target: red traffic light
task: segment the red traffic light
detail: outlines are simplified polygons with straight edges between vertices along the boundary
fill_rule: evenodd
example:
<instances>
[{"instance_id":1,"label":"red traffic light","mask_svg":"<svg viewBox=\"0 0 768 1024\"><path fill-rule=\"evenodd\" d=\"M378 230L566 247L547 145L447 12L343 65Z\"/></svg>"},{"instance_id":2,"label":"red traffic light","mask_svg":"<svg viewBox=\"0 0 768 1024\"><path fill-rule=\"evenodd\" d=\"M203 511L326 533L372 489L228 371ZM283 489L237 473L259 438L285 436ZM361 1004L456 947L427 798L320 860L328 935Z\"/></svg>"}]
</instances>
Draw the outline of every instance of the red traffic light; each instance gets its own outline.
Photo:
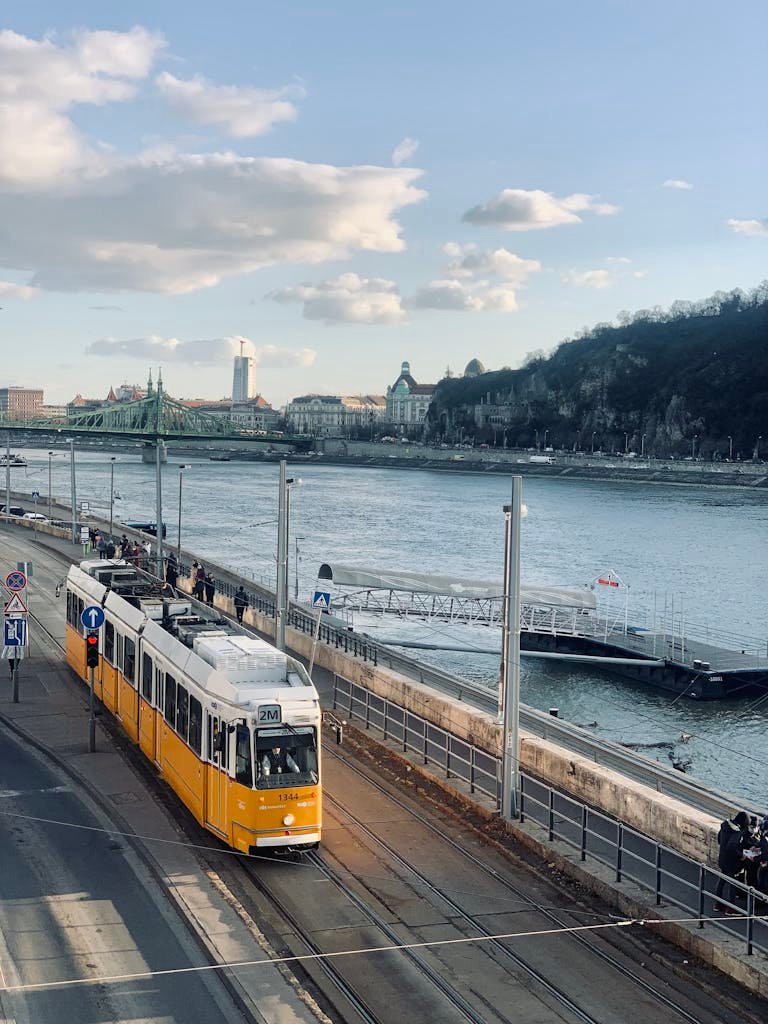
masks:
<instances>
[{"instance_id":1,"label":"red traffic light","mask_svg":"<svg viewBox=\"0 0 768 1024\"><path fill-rule=\"evenodd\" d=\"M89 635L86 639L86 644L90 647L98 646L98 637L95 635Z\"/></svg>"},{"instance_id":2,"label":"red traffic light","mask_svg":"<svg viewBox=\"0 0 768 1024\"><path fill-rule=\"evenodd\" d=\"M94 633L89 633L86 637L86 666L89 668L96 668L99 664L98 634Z\"/></svg>"}]
</instances>

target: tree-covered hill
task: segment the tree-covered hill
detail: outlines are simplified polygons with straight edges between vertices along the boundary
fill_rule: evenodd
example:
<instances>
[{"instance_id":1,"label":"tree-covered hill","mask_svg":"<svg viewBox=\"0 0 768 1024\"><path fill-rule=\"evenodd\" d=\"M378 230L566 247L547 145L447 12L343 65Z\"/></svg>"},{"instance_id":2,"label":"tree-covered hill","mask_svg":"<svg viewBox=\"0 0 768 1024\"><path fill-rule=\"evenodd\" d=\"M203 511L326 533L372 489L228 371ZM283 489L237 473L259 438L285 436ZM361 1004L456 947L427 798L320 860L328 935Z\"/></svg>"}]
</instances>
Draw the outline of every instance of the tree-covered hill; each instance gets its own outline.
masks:
<instances>
[{"instance_id":1,"label":"tree-covered hill","mask_svg":"<svg viewBox=\"0 0 768 1024\"><path fill-rule=\"evenodd\" d=\"M611 451L640 451L659 456L729 457L732 437L733 457L752 458L756 450L768 458L768 281L751 292L718 293L699 303L675 302L669 310L655 309L620 315L618 325L602 324L560 344L549 357L536 356L519 370L501 370L470 378L445 379L439 383L427 418L433 432L454 435L458 432L513 446L543 444L545 430L548 446L570 449Z\"/></svg>"}]
</instances>

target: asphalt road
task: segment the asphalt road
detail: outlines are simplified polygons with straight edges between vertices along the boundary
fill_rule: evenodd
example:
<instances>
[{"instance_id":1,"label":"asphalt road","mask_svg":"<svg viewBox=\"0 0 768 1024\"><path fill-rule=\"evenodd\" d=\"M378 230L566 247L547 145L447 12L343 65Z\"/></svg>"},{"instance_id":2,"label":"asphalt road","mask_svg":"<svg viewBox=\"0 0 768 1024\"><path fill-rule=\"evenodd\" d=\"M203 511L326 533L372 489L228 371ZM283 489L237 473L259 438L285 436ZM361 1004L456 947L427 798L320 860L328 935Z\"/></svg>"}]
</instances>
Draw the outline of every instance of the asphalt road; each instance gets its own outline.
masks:
<instances>
[{"instance_id":1,"label":"asphalt road","mask_svg":"<svg viewBox=\"0 0 768 1024\"><path fill-rule=\"evenodd\" d=\"M106 824L100 812L74 790L72 784L4 729L0 733L0 972L2 1018L24 1024L85 1024L92 1021L131 1021L198 1024L242 1019L213 972L183 974L104 983L54 984L71 980L184 968L204 962L144 865L122 841L102 832L49 824L52 819L100 829Z\"/></svg>"}]
</instances>

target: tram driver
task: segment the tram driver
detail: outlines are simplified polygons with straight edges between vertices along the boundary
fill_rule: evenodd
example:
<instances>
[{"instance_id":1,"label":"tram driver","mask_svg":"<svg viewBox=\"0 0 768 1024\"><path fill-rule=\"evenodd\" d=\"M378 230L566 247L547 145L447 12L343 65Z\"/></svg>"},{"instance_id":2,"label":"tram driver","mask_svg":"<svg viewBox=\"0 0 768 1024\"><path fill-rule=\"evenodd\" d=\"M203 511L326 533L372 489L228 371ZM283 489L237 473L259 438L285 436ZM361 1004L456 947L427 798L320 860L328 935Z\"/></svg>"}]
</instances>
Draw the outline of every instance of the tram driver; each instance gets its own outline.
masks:
<instances>
[{"instance_id":1,"label":"tram driver","mask_svg":"<svg viewBox=\"0 0 768 1024\"><path fill-rule=\"evenodd\" d=\"M300 768L290 754L279 746L273 746L270 750L265 753L261 761L262 775L267 776L274 774L300 773Z\"/></svg>"}]
</instances>

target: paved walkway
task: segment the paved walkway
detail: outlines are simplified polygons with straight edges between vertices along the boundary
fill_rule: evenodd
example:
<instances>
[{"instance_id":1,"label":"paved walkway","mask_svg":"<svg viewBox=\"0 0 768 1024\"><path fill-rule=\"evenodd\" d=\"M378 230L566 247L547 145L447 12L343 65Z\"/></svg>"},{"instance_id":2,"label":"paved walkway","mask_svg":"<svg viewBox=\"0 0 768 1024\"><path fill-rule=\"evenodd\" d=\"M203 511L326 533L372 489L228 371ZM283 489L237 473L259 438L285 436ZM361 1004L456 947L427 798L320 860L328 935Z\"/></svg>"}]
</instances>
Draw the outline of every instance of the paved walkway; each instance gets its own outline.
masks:
<instances>
[{"instance_id":1,"label":"paved walkway","mask_svg":"<svg viewBox=\"0 0 768 1024\"><path fill-rule=\"evenodd\" d=\"M127 840L147 873L161 883L175 907L191 928L202 962L219 963L255 960L275 955L256 924L231 904L209 869L202 867L188 841L171 821L153 793L119 753L97 718L97 753L88 753L87 689L74 678L57 644L64 636L64 597L56 597L56 586L65 574L60 557L81 558L81 549L51 536L37 544L25 529L0 527L0 568L4 574L21 560L34 562L29 591L30 612L40 620L45 629L30 621L31 657L22 662L20 673L20 702L13 704L5 666L0 666L0 724L27 745L32 744L71 779L72 786L93 800L107 829L110 819L116 831L143 838ZM221 976L244 1015L267 1024L294 1024L325 1019L296 979L286 968L260 966L221 972ZM192 1020L181 1007L181 1016L162 1019ZM0 807L0 835L7 827ZM57 843L55 831L50 834L50 843ZM219 848L213 836L209 843Z\"/></svg>"}]
</instances>

